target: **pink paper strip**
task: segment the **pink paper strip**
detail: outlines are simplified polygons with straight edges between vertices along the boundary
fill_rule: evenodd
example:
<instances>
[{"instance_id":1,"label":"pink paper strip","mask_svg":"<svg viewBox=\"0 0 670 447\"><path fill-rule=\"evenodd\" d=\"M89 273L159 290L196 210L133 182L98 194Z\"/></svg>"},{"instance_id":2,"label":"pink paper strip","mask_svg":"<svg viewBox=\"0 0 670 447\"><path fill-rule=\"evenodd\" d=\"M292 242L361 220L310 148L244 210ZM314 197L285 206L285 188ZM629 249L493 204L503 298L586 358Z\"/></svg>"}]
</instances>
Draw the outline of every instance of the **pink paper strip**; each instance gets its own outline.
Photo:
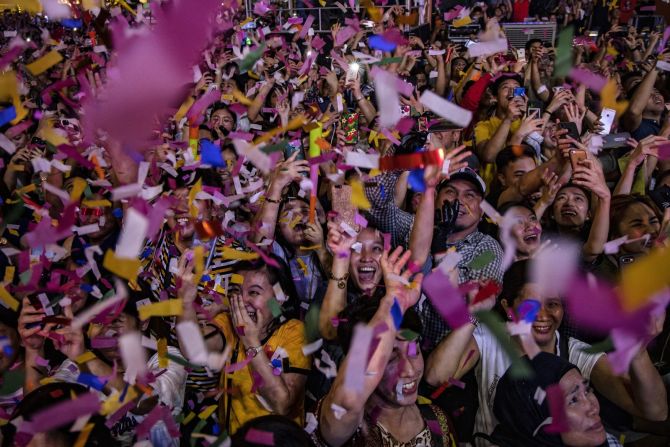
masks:
<instances>
[{"instance_id":1,"label":"pink paper strip","mask_svg":"<svg viewBox=\"0 0 670 447\"><path fill-rule=\"evenodd\" d=\"M247 433L245 437L245 441L256 444L271 446L275 446L274 437L274 433L260 430L254 428L250 428Z\"/></svg>"},{"instance_id":2,"label":"pink paper strip","mask_svg":"<svg viewBox=\"0 0 670 447\"><path fill-rule=\"evenodd\" d=\"M100 401L97 393L90 392L82 395L73 400L69 400L55 404L40 412L33 416L29 424L39 432L47 432L51 430L65 425L83 416L95 413L100 409Z\"/></svg>"},{"instance_id":3,"label":"pink paper strip","mask_svg":"<svg viewBox=\"0 0 670 447\"><path fill-rule=\"evenodd\" d=\"M545 391L548 402L551 418L552 416L552 423L543 429L548 433L560 433L569 430L566 413L565 414L564 400L565 398L559 384L556 383L548 386Z\"/></svg>"},{"instance_id":4,"label":"pink paper strip","mask_svg":"<svg viewBox=\"0 0 670 447\"><path fill-rule=\"evenodd\" d=\"M466 324L470 321L470 316L466 306L464 298L452 284L449 278L438 268L431 273L424 279L422 287L424 291L429 298L435 309L440 315L450 326L453 330Z\"/></svg>"},{"instance_id":5,"label":"pink paper strip","mask_svg":"<svg viewBox=\"0 0 670 447\"><path fill-rule=\"evenodd\" d=\"M302 26L302 28L298 36L299 39L303 39L307 34L309 29L313 23L315 19L313 15L309 15Z\"/></svg>"}]
</instances>

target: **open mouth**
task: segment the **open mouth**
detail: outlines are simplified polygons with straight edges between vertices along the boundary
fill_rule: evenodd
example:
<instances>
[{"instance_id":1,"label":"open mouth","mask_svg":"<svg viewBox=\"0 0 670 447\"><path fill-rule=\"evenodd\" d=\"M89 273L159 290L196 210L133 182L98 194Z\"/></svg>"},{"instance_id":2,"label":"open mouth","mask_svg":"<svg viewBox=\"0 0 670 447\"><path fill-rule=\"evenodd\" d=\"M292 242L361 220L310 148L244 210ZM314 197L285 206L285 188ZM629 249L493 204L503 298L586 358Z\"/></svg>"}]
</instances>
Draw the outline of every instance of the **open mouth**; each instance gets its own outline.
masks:
<instances>
[{"instance_id":1,"label":"open mouth","mask_svg":"<svg viewBox=\"0 0 670 447\"><path fill-rule=\"evenodd\" d=\"M571 208L566 208L561 210L561 215L565 217L576 217L577 215L577 211Z\"/></svg>"},{"instance_id":2,"label":"open mouth","mask_svg":"<svg viewBox=\"0 0 670 447\"><path fill-rule=\"evenodd\" d=\"M602 431L604 428L601 422L599 422L595 424L588 428L588 431Z\"/></svg>"},{"instance_id":3,"label":"open mouth","mask_svg":"<svg viewBox=\"0 0 670 447\"><path fill-rule=\"evenodd\" d=\"M360 266L358 269L358 276L360 281L363 282L369 282L373 281L375 274L377 270L375 267L371 266Z\"/></svg>"},{"instance_id":4,"label":"open mouth","mask_svg":"<svg viewBox=\"0 0 670 447\"><path fill-rule=\"evenodd\" d=\"M418 384L416 380L406 383L402 384L401 389L402 395L406 395L404 396L411 395L415 393L416 393Z\"/></svg>"},{"instance_id":5,"label":"open mouth","mask_svg":"<svg viewBox=\"0 0 670 447\"><path fill-rule=\"evenodd\" d=\"M179 226L183 227L187 226L190 222L190 221L189 217L185 216L183 216L177 218L176 221Z\"/></svg>"},{"instance_id":6,"label":"open mouth","mask_svg":"<svg viewBox=\"0 0 670 447\"><path fill-rule=\"evenodd\" d=\"M255 309L247 308L246 309L247 313L250 318L253 322L257 322L257 315Z\"/></svg>"},{"instance_id":7,"label":"open mouth","mask_svg":"<svg viewBox=\"0 0 670 447\"><path fill-rule=\"evenodd\" d=\"M537 333L539 334L546 335L550 333L551 331L551 325L549 324L540 324L536 323L532 325L533 330Z\"/></svg>"},{"instance_id":8,"label":"open mouth","mask_svg":"<svg viewBox=\"0 0 670 447\"><path fill-rule=\"evenodd\" d=\"M539 241L539 235L534 233L532 234L528 234L523 237L523 241L527 243L535 243Z\"/></svg>"}]
</instances>

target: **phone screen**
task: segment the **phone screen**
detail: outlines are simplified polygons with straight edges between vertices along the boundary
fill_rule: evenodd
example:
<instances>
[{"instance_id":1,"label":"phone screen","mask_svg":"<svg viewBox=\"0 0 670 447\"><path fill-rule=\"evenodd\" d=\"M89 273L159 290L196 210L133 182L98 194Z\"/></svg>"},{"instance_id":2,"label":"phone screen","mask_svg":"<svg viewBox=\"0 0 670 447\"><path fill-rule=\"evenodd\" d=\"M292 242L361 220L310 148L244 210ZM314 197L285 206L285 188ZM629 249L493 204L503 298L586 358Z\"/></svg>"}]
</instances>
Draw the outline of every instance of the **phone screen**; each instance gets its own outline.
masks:
<instances>
[{"instance_id":1,"label":"phone screen","mask_svg":"<svg viewBox=\"0 0 670 447\"><path fill-rule=\"evenodd\" d=\"M603 108L600 116L600 120L604 127L600 134L603 135L608 135L611 131L614 120L616 114L615 110L607 108Z\"/></svg>"}]
</instances>

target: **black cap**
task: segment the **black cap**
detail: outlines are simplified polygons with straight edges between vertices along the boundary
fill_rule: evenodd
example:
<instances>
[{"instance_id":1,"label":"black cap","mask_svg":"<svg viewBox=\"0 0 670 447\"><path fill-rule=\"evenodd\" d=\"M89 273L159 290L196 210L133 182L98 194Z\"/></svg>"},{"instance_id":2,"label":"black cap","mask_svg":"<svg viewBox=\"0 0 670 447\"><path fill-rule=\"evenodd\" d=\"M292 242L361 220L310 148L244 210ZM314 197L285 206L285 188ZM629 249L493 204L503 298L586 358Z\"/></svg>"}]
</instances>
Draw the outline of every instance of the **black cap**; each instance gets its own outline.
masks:
<instances>
[{"instance_id":1,"label":"black cap","mask_svg":"<svg viewBox=\"0 0 670 447\"><path fill-rule=\"evenodd\" d=\"M484 196L486 191L486 185L483 179L471 168L465 167L451 174L449 178L444 180L439 184L437 189L438 191L449 184L451 181L460 179L469 181L475 186L482 196Z\"/></svg>"}]
</instances>

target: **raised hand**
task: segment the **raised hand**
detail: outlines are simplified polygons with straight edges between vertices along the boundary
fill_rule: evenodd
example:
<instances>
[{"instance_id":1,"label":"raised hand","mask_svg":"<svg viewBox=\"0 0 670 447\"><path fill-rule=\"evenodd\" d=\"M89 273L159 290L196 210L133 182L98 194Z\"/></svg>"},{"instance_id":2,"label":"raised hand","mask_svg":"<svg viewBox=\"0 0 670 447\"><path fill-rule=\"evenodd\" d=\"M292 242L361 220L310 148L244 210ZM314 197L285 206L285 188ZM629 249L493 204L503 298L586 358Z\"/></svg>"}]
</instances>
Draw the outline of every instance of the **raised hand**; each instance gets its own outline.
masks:
<instances>
[{"instance_id":1,"label":"raised hand","mask_svg":"<svg viewBox=\"0 0 670 447\"><path fill-rule=\"evenodd\" d=\"M413 273L405 267L411 256L411 251L408 250L403 253L403 248L400 246L391 252L385 251L382 256L381 263L386 291L386 297L397 300L404 312L418 302L420 295L420 286L423 279L423 274L418 274L412 283L408 282Z\"/></svg>"}]
</instances>

